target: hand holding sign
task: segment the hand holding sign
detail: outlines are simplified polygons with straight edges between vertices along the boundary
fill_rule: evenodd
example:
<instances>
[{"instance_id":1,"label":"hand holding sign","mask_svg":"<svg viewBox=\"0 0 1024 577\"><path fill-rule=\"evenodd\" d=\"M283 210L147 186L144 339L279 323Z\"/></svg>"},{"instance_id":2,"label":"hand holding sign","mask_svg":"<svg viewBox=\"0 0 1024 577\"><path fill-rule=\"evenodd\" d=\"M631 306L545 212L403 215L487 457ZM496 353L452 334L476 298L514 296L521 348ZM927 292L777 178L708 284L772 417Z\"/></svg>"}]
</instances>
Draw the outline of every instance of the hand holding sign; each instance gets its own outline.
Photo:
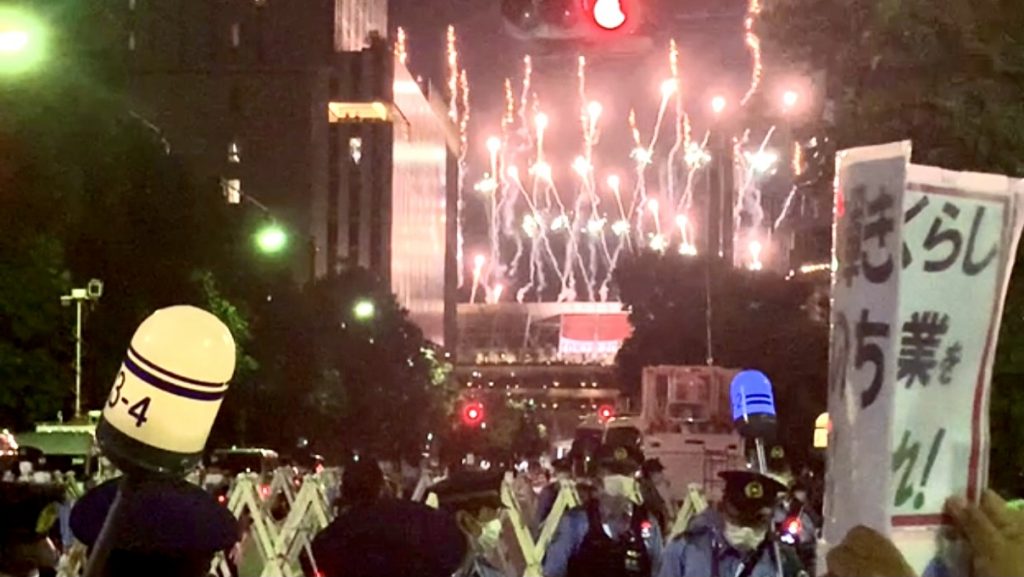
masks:
<instances>
[{"instance_id":1,"label":"hand holding sign","mask_svg":"<svg viewBox=\"0 0 1024 577\"><path fill-rule=\"evenodd\" d=\"M916 573L911 569L896 546L888 539L872 529L859 525L850 531L841 544L829 551L827 556L828 576L833 577L917 577Z\"/></svg>"},{"instance_id":2,"label":"hand holding sign","mask_svg":"<svg viewBox=\"0 0 1024 577\"><path fill-rule=\"evenodd\" d=\"M1011 510L1003 500L992 491L986 491L983 495L979 506L972 505L962 498L951 499L946 507L965 534L974 553L973 557L975 574L990 577L1012 577L1020 575L1024 567L1024 512Z\"/></svg>"}]
</instances>

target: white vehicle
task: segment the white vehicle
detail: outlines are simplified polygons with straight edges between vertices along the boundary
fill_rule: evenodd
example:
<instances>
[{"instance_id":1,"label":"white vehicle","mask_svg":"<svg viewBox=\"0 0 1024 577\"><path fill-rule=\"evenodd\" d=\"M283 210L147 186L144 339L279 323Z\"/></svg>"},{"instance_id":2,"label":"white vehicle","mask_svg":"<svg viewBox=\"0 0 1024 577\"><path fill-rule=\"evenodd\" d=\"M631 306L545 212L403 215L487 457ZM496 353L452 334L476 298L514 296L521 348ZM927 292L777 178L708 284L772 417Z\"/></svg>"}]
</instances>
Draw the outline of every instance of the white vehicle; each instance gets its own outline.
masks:
<instances>
[{"instance_id":1,"label":"white vehicle","mask_svg":"<svg viewBox=\"0 0 1024 577\"><path fill-rule=\"evenodd\" d=\"M609 447L638 448L646 459L659 459L671 484L672 498L678 502L685 500L689 485L696 484L703 486L707 499L719 499L724 483L717 475L724 470L744 468L746 464L743 440L733 425L728 387L737 371L713 367L660 366L644 368L640 414L615 416L607 420L600 435L602 446ZM577 432L578 441L588 433L592 436L597 421L593 418L581 425Z\"/></svg>"},{"instance_id":2,"label":"white vehicle","mask_svg":"<svg viewBox=\"0 0 1024 577\"><path fill-rule=\"evenodd\" d=\"M708 499L718 499L724 484L717 475L724 470L746 467L743 439L733 425L729 392L732 379L738 371L716 367L698 366L659 366L645 368L643 373L641 415L638 421L643 428L643 448L646 458L660 460L672 484L673 498L683 500L690 483L702 484Z\"/></svg>"}]
</instances>

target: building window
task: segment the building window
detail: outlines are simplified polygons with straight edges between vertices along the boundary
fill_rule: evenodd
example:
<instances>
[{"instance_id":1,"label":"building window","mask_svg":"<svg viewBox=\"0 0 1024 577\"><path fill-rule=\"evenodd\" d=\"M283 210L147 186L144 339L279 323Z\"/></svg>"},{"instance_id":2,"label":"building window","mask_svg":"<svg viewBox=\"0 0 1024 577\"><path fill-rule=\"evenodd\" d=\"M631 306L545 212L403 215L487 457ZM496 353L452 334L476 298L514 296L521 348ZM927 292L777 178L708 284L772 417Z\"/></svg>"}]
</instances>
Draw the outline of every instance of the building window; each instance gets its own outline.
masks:
<instances>
[{"instance_id":1,"label":"building window","mask_svg":"<svg viewBox=\"0 0 1024 577\"><path fill-rule=\"evenodd\" d=\"M237 48L240 46L241 36L241 31L240 24L237 22L231 24L230 35L231 45L233 48Z\"/></svg>"},{"instance_id":2,"label":"building window","mask_svg":"<svg viewBox=\"0 0 1024 577\"><path fill-rule=\"evenodd\" d=\"M240 179L222 179L222 191L228 204L236 205L241 203L241 183Z\"/></svg>"},{"instance_id":3,"label":"building window","mask_svg":"<svg viewBox=\"0 0 1024 577\"><path fill-rule=\"evenodd\" d=\"M228 147L228 162L231 163L236 164L241 162L240 151L240 147L236 141L232 141Z\"/></svg>"},{"instance_id":4,"label":"building window","mask_svg":"<svg viewBox=\"0 0 1024 577\"><path fill-rule=\"evenodd\" d=\"M362 156L362 139L358 137L353 137L349 139L349 149L350 155L352 159L355 164L359 164L361 160Z\"/></svg>"}]
</instances>

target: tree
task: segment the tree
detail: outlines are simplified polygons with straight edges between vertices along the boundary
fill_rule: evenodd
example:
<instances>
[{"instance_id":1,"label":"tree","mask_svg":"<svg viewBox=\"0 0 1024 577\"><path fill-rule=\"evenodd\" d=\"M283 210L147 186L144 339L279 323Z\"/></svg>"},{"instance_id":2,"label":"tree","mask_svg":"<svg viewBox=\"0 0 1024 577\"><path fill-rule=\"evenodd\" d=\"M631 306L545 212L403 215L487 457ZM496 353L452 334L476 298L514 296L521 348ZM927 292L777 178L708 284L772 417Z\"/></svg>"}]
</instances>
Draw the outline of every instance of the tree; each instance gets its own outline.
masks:
<instances>
[{"instance_id":1,"label":"tree","mask_svg":"<svg viewBox=\"0 0 1024 577\"><path fill-rule=\"evenodd\" d=\"M766 51L788 65L802 65L827 73L827 95L834 108L834 134L839 148L912 138L916 161L951 168L1024 176L1024 111L1018 102L1024 80L1024 14L1013 1L997 0L902 1L842 0L781 0L771 3L763 18ZM1024 435L1024 399L1016 386L1024 372L1022 361L1024 327L1021 323L1024 288L1019 259L1010 286L995 365L991 418L992 437L991 478L994 487L1020 494L1024 488L1024 460L1016 449Z\"/></svg>"},{"instance_id":2,"label":"tree","mask_svg":"<svg viewBox=\"0 0 1024 577\"><path fill-rule=\"evenodd\" d=\"M363 268L350 268L335 276L324 278L304 290L284 284L274 291L273 300L258 311L253 349L262 366L260 376L248 399L234 399L258 414L249 416L250 439L279 447L292 447L301 436L311 438L315 449L336 460L354 451L390 458L422 453L428 434L441 435L456 396L449 377L451 367L442 360L387 287L376 275Z\"/></svg>"},{"instance_id":3,"label":"tree","mask_svg":"<svg viewBox=\"0 0 1024 577\"><path fill-rule=\"evenodd\" d=\"M3 268L3 281L0 285L0 355L0 422L13 428L27 428L37 420L54 417L71 398L73 378L67 341L55 338L58 333L67 334L72 324L60 305L59 298L68 288L67 278L63 271L60 245L51 238L39 235L20 235L8 228L0 238L0 264Z\"/></svg>"},{"instance_id":4,"label":"tree","mask_svg":"<svg viewBox=\"0 0 1024 577\"><path fill-rule=\"evenodd\" d=\"M1024 171L1024 113L1018 105L1018 94L1024 82L1024 16L1013 2L998 0L951 0L939 3L922 0L883 1L863 0L780 0L769 5L762 19L766 53L782 67L803 66L826 72L826 93L834 107L835 135L839 148L911 138L916 160L949 168L1020 174Z\"/></svg>"},{"instance_id":5,"label":"tree","mask_svg":"<svg viewBox=\"0 0 1024 577\"><path fill-rule=\"evenodd\" d=\"M245 306L234 307L242 288L256 284L244 278L250 267L240 266L238 243L244 223L213 187L200 187L156 128L136 115L117 91L82 54L89 52L70 34L82 3L53 2L55 45L64 46L36 74L3 83L0 97L0 226L7 238L2 249L5 287L30 294L11 296L6 303L14 321L0 324L0 343L13 352L30 345L39 370L17 369L18 363L10 363L4 386L22 392L14 397L26 407L34 407L30 419L55 418L61 406L54 406L44 383L32 382L56 370L43 371L44 364L65 367L72 321L60 312L59 299L69 285L82 286L93 277L105 281L105 297L87 312L83 374L83 407L98 407L106 396L136 326L155 309L174 304L192 304L218 310L244 344ZM18 325L33 318L33 337L18 333ZM240 377L246 376L246 355L241 355ZM63 408L70 409L70 396L64 395Z\"/></svg>"},{"instance_id":6,"label":"tree","mask_svg":"<svg viewBox=\"0 0 1024 577\"><path fill-rule=\"evenodd\" d=\"M827 374L827 325L812 320L806 309L815 288L807 283L786 280L767 272L750 272L735 269L716 259L709 264L704 259L647 251L621 262L614 276L624 305L629 311L634 333L624 344L617 357L620 381L631 396L637 397L643 367L658 365L704 365L707 360L707 286L711 288L711 322L712 350L715 366L756 369L766 372L775 385L777 406L780 417L780 437L787 440L791 455L806 456L813 431L813 419L825 410Z\"/></svg>"}]
</instances>

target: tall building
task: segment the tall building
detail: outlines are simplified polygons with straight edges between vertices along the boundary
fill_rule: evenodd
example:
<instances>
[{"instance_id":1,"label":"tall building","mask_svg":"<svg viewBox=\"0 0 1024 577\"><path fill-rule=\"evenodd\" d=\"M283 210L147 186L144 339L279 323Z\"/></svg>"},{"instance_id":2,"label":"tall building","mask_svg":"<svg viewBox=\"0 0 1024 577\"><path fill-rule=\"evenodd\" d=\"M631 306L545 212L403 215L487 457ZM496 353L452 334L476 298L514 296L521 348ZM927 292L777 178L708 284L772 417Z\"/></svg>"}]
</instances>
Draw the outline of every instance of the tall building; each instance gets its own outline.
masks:
<instances>
[{"instance_id":1,"label":"tall building","mask_svg":"<svg viewBox=\"0 0 1024 577\"><path fill-rule=\"evenodd\" d=\"M386 281L430 339L443 344L454 332L454 299L446 296L446 279L455 272L451 250L455 235L453 162L450 145L457 143L441 100L413 77L387 44L387 0L109 0L123 39L118 57L123 58L134 109L163 132L173 148L190 162L193 169L243 210L260 209L291 232L295 253L294 272L300 280L330 274L349 263L368 267Z\"/></svg>"}]
</instances>

